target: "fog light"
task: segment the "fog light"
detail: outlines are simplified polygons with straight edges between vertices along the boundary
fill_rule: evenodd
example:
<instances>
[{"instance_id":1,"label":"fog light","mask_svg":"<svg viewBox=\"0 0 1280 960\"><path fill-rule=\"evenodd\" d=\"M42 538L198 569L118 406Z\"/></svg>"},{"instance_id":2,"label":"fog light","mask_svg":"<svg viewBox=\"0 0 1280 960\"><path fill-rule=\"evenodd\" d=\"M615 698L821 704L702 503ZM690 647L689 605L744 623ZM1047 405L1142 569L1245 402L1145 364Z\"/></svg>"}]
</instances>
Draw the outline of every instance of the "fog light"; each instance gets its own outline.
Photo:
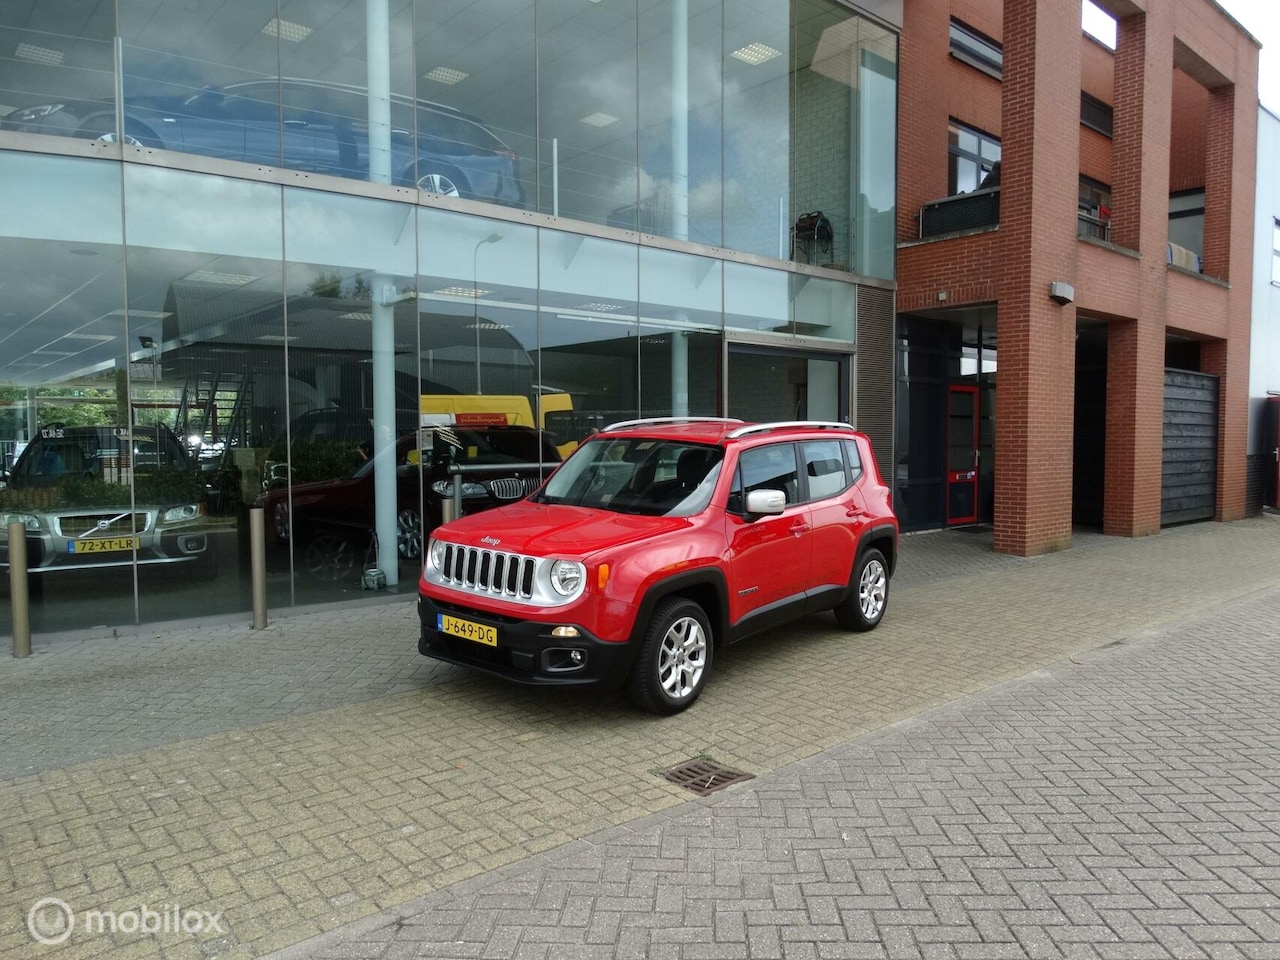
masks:
<instances>
[{"instance_id":1,"label":"fog light","mask_svg":"<svg viewBox=\"0 0 1280 960\"><path fill-rule=\"evenodd\" d=\"M577 649L570 650L570 660L575 664L581 664L584 660L584 655L582 651Z\"/></svg>"},{"instance_id":2,"label":"fog light","mask_svg":"<svg viewBox=\"0 0 1280 960\"><path fill-rule=\"evenodd\" d=\"M580 636L579 630L573 626L556 626L552 632L552 636L558 638L575 638Z\"/></svg>"}]
</instances>

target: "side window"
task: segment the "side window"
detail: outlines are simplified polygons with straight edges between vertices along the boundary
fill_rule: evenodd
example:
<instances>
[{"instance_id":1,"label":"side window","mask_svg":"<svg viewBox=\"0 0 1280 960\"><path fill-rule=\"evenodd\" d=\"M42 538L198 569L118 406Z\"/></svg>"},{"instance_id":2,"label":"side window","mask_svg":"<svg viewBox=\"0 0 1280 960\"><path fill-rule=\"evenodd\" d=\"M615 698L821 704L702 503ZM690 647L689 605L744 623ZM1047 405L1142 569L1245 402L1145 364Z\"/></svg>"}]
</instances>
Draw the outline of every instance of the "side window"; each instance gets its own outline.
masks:
<instances>
[{"instance_id":1,"label":"side window","mask_svg":"<svg viewBox=\"0 0 1280 960\"><path fill-rule=\"evenodd\" d=\"M846 459L850 470L850 476L851 482L855 482L861 477L863 470L858 444L855 440L846 440L844 443Z\"/></svg>"},{"instance_id":2,"label":"side window","mask_svg":"<svg viewBox=\"0 0 1280 960\"><path fill-rule=\"evenodd\" d=\"M795 445L790 443L782 443L745 450L739 458L739 471L735 483L735 492L741 483L741 505L745 508L745 495L756 489L774 489L784 491L787 505L796 504L799 500L798 476Z\"/></svg>"},{"instance_id":3,"label":"side window","mask_svg":"<svg viewBox=\"0 0 1280 960\"><path fill-rule=\"evenodd\" d=\"M810 501L831 497L847 487L843 454L841 452L841 442L837 440L805 441L802 446Z\"/></svg>"},{"instance_id":4,"label":"side window","mask_svg":"<svg viewBox=\"0 0 1280 960\"><path fill-rule=\"evenodd\" d=\"M278 82L241 84L228 88L225 95L214 100L210 91L210 99L205 102L202 115L218 119L252 123L279 124L281 115L279 103L280 91Z\"/></svg>"}]
</instances>

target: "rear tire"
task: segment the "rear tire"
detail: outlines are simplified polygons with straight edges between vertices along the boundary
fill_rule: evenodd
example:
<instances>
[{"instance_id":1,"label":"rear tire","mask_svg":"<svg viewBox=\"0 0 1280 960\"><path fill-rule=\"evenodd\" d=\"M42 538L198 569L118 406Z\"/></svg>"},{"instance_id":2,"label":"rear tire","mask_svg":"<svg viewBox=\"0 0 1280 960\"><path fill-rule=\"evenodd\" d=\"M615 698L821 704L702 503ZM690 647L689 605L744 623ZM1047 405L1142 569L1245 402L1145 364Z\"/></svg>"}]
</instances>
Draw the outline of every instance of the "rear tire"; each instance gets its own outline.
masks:
<instances>
[{"instance_id":1,"label":"rear tire","mask_svg":"<svg viewBox=\"0 0 1280 960\"><path fill-rule=\"evenodd\" d=\"M706 614L696 602L682 597L671 597L659 602L647 627L629 682L629 697L636 706L649 712L665 715L677 713L689 707L701 693L711 667L713 638Z\"/></svg>"},{"instance_id":2,"label":"rear tire","mask_svg":"<svg viewBox=\"0 0 1280 960\"><path fill-rule=\"evenodd\" d=\"M844 600L834 608L835 617L841 627L858 632L870 631L877 626L887 609L889 586L889 574L884 556L879 549L871 548L862 552L854 566L849 591Z\"/></svg>"}]
</instances>

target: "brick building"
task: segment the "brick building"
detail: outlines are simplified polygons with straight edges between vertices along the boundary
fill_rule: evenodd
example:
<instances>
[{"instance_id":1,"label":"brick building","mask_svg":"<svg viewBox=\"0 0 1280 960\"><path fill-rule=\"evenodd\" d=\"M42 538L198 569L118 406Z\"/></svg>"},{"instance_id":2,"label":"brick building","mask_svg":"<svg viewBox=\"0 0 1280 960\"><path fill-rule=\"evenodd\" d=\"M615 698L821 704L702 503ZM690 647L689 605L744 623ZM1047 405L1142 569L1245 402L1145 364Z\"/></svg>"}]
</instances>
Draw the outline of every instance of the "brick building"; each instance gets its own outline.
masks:
<instances>
[{"instance_id":1,"label":"brick building","mask_svg":"<svg viewBox=\"0 0 1280 960\"><path fill-rule=\"evenodd\" d=\"M977 522L994 523L996 550L1027 556L1070 546L1073 525L1093 525L1112 535L1143 536L1174 522L1239 519L1246 510L1246 441L1259 43L1211 0L1100 0L1116 23L1115 50L1082 32L1079 4L1027 0L916 0L906 5L900 53L900 86L895 481L904 526L917 529Z\"/></svg>"}]
</instances>

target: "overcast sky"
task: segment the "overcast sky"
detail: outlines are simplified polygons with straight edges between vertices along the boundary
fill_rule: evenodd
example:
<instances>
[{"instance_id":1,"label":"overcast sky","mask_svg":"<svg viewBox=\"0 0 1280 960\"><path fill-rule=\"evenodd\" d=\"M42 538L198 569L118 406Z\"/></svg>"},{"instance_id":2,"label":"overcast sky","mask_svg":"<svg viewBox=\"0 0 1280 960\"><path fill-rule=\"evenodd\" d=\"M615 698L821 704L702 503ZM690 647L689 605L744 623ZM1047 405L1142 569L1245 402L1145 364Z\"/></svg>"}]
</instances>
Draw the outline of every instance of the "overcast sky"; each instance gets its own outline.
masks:
<instances>
[{"instance_id":1,"label":"overcast sky","mask_svg":"<svg viewBox=\"0 0 1280 960\"><path fill-rule=\"evenodd\" d=\"M1260 56L1259 79L1259 97L1264 106L1280 116L1280 0L1216 0L1264 46ZM1109 44L1114 46L1114 26L1106 16L1086 2L1084 6L1084 28Z\"/></svg>"}]
</instances>

